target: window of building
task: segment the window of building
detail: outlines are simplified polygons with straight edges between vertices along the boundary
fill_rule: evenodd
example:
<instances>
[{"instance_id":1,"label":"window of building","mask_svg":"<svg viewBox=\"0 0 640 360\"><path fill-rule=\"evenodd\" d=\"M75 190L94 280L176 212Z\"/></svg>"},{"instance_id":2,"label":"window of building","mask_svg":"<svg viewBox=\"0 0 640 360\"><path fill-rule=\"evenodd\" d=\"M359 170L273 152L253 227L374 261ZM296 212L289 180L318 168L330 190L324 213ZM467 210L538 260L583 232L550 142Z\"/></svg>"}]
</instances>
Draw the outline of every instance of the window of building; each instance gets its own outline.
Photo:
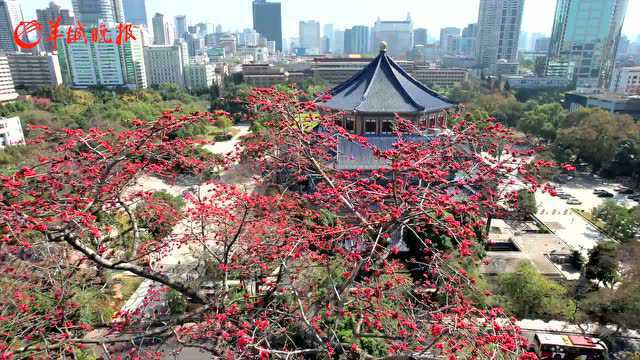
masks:
<instances>
[{"instance_id":1,"label":"window of building","mask_svg":"<svg viewBox=\"0 0 640 360\"><path fill-rule=\"evenodd\" d=\"M350 117L345 120L345 130L346 130L350 133L355 133L355 122L354 118Z\"/></svg>"},{"instance_id":2,"label":"window of building","mask_svg":"<svg viewBox=\"0 0 640 360\"><path fill-rule=\"evenodd\" d=\"M430 114L429 117L428 124L428 128L433 129L431 128L436 128L436 115L434 114Z\"/></svg>"},{"instance_id":3,"label":"window of building","mask_svg":"<svg viewBox=\"0 0 640 360\"><path fill-rule=\"evenodd\" d=\"M391 134L393 131L393 120L389 119L384 119L386 120L382 120L381 127L381 133L384 134Z\"/></svg>"},{"instance_id":4,"label":"window of building","mask_svg":"<svg viewBox=\"0 0 640 360\"><path fill-rule=\"evenodd\" d=\"M377 120L373 119L368 119L366 120L365 121L365 126L364 133L368 135L375 134L377 134Z\"/></svg>"}]
</instances>

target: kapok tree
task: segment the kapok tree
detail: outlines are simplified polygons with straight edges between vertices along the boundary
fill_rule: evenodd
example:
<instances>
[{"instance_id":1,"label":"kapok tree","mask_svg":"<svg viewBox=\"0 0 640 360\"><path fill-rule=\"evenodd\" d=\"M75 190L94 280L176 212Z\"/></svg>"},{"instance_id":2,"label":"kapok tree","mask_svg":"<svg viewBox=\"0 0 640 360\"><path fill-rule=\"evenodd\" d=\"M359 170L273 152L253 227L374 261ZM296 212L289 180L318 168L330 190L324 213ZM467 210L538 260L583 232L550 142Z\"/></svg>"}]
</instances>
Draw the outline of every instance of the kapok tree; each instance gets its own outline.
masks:
<instances>
[{"instance_id":1,"label":"kapok tree","mask_svg":"<svg viewBox=\"0 0 640 360\"><path fill-rule=\"evenodd\" d=\"M145 338L159 339L173 348L195 347L217 358L352 358L448 356L454 358L522 357L524 342L513 322L500 308L479 308L472 302L476 281L472 271L481 258L487 220L497 214L504 203L518 201L511 184L536 189L533 168L549 165L541 162L525 168L528 157L515 149L511 133L496 122L472 123L458 117L454 126L428 141L411 141L407 135L422 131L417 126L398 118L393 149L380 150L335 124L337 114L320 113L314 102L300 102L296 90L257 89L248 99L253 118L261 121L261 131L247 138L239 150L214 165L202 158L199 143L173 136L182 128L198 121L213 121L218 115L199 113L176 118L169 112L153 122L133 121L133 129L121 132L95 129L88 131L42 129L38 141L55 150L34 165L0 178L1 252L0 354L4 357L55 356L98 344L104 352L154 356L160 345L140 346ZM131 273L155 283L138 309L123 309L96 332L78 316L75 292L104 270ZM215 180L203 181L184 195L187 205L183 211L173 213L138 183L151 175L170 181L182 173L201 174L210 166L251 169L257 191ZM386 165L373 171L339 170L335 165L338 141L355 142L375 153ZM174 315L163 306L170 291L187 302L187 312ZM165 214L171 214L172 233L167 232Z\"/></svg>"}]
</instances>

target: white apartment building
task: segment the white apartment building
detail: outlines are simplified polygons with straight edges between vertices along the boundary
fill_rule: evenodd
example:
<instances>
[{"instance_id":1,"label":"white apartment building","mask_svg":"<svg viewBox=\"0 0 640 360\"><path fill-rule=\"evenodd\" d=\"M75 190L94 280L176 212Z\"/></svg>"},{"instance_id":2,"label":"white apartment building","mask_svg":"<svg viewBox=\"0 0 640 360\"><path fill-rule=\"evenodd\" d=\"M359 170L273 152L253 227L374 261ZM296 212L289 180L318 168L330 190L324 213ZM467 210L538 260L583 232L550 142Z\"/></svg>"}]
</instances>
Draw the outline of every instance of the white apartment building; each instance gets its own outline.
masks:
<instances>
[{"instance_id":1,"label":"white apartment building","mask_svg":"<svg viewBox=\"0 0 640 360\"><path fill-rule=\"evenodd\" d=\"M450 87L468 82L469 78L469 72L465 69L455 69L451 68L447 69L439 68L432 68L428 66L420 65L416 65L414 70L410 73L414 78L424 84L431 87Z\"/></svg>"},{"instance_id":2,"label":"white apartment building","mask_svg":"<svg viewBox=\"0 0 640 360\"><path fill-rule=\"evenodd\" d=\"M19 96L15 89L9 65L9 62L6 56L0 56L0 103L10 101L16 100Z\"/></svg>"},{"instance_id":3,"label":"white apartment building","mask_svg":"<svg viewBox=\"0 0 640 360\"><path fill-rule=\"evenodd\" d=\"M38 54L15 52L6 54L14 84L16 88L30 89L34 89L59 86L63 83L62 75L57 54L45 53L45 52Z\"/></svg>"},{"instance_id":4,"label":"white apartment building","mask_svg":"<svg viewBox=\"0 0 640 360\"><path fill-rule=\"evenodd\" d=\"M216 64L202 63L193 63L188 65L185 69L186 87L191 90L205 90L211 87L215 83L219 83L216 72Z\"/></svg>"},{"instance_id":5,"label":"white apartment building","mask_svg":"<svg viewBox=\"0 0 640 360\"><path fill-rule=\"evenodd\" d=\"M307 53L320 53L321 44L320 29L320 23L316 21L313 20L309 21L299 21L299 29L300 47L301 47L307 50Z\"/></svg>"},{"instance_id":6,"label":"white apartment building","mask_svg":"<svg viewBox=\"0 0 640 360\"><path fill-rule=\"evenodd\" d=\"M98 43L93 46L97 72L100 85L110 87L125 86L125 79L122 61L124 56L122 53L122 47L107 43ZM112 36L114 39L117 35L116 31L112 31Z\"/></svg>"},{"instance_id":7,"label":"white apartment building","mask_svg":"<svg viewBox=\"0 0 640 360\"><path fill-rule=\"evenodd\" d=\"M480 65L494 74L496 71L495 66L498 60L505 60L508 62L516 62L524 4L524 0L481 0L480 4L478 20L478 29L476 45L476 57Z\"/></svg>"},{"instance_id":8,"label":"white apartment building","mask_svg":"<svg viewBox=\"0 0 640 360\"><path fill-rule=\"evenodd\" d=\"M609 89L610 92L625 95L640 95L640 67L624 67L620 68L616 68L613 72Z\"/></svg>"},{"instance_id":9,"label":"white apartment building","mask_svg":"<svg viewBox=\"0 0 640 360\"><path fill-rule=\"evenodd\" d=\"M188 55L183 53L183 47L179 45L155 45L146 47L144 54L148 85L151 86L158 86L167 83L173 83L181 87L185 87L185 78L184 74L185 68L184 58Z\"/></svg>"},{"instance_id":10,"label":"white apartment building","mask_svg":"<svg viewBox=\"0 0 640 360\"><path fill-rule=\"evenodd\" d=\"M124 55L122 52L122 47L118 46L114 43L99 43L78 41L74 43L68 44L62 38L58 42L58 47L59 51L58 56L62 58L60 62L65 61L63 73L68 71L67 78L71 87L82 88L100 86L113 87L126 86L123 64ZM110 23L106 26L110 29L108 36L115 40L117 35L116 24ZM66 28L61 27L62 31L67 32Z\"/></svg>"},{"instance_id":11,"label":"white apartment building","mask_svg":"<svg viewBox=\"0 0 640 360\"><path fill-rule=\"evenodd\" d=\"M250 46L244 47L245 46L237 48L236 56L242 58L244 63L264 63L268 62L269 58L269 51L267 47L255 46Z\"/></svg>"},{"instance_id":12,"label":"white apartment building","mask_svg":"<svg viewBox=\"0 0 640 360\"><path fill-rule=\"evenodd\" d=\"M144 59L144 42L145 36L142 26L132 26L132 32L136 39L131 39L119 46L115 43L118 32L116 23L105 23L109 31L107 36L115 41L111 43L102 42L80 41L68 44L62 38L58 42L58 55L64 81L71 87L84 88L99 86L114 87L143 88L147 87L146 73ZM62 31L67 32L66 27L61 27ZM86 35L90 38L90 34Z\"/></svg>"},{"instance_id":13,"label":"white apartment building","mask_svg":"<svg viewBox=\"0 0 640 360\"><path fill-rule=\"evenodd\" d=\"M23 131L19 117L14 117L10 118L0 118L0 149L4 149L5 147L15 145L24 144L24 136Z\"/></svg>"},{"instance_id":14,"label":"white apartment building","mask_svg":"<svg viewBox=\"0 0 640 360\"><path fill-rule=\"evenodd\" d=\"M387 51L390 56L398 58L406 58L407 54L413 47L413 23L410 14L408 14L407 19L398 21L385 21L378 19L371 30L371 34L373 42L372 47L376 50L381 42L386 42L388 47Z\"/></svg>"},{"instance_id":15,"label":"white apartment building","mask_svg":"<svg viewBox=\"0 0 640 360\"><path fill-rule=\"evenodd\" d=\"M511 89L554 89L566 88L570 86L572 81L570 78L564 77L549 77L510 75L506 75L501 77L505 84L508 83Z\"/></svg>"}]
</instances>

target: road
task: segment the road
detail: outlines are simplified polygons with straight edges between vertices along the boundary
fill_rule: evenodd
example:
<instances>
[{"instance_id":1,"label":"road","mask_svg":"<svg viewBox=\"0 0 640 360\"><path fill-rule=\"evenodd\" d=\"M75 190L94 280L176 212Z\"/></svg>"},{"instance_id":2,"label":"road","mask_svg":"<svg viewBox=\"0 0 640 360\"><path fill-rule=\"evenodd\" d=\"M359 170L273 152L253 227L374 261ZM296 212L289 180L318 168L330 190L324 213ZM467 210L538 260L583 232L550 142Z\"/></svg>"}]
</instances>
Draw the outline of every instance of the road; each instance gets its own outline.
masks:
<instances>
[{"instance_id":1,"label":"road","mask_svg":"<svg viewBox=\"0 0 640 360\"><path fill-rule=\"evenodd\" d=\"M572 206L567 204L564 200L539 191L535 194L538 205L538 210L537 217L542 222L572 249L581 251L584 256L588 255L589 250L593 248L599 243L608 240L601 232L590 223L573 211Z\"/></svg>"},{"instance_id":2,"label":"road","mask_svg":"<svg viewBox=\"0 0 640 360\"><path fill-rule=\"evenodd\" d=\"M572 208L578 209L589 212L608 199L599 197L592 192L598 188L605 189L616 195L613 200L624 206L630 207L638 205L634 201L628 200L626 196L616 193L613 189L620 184L607 182L589 175L578 175L574 179L565 184L556 184L558 191L563 191L573 196L583 203L579 205L568 205L566 201L557 197L553 197L540 191L535 194L538 205L537 217L568 245L575 250L579 250L586 256L589 250L593 248L599 243L610 240L589 222L574 212Z\"/></svg>"}]
</instances>

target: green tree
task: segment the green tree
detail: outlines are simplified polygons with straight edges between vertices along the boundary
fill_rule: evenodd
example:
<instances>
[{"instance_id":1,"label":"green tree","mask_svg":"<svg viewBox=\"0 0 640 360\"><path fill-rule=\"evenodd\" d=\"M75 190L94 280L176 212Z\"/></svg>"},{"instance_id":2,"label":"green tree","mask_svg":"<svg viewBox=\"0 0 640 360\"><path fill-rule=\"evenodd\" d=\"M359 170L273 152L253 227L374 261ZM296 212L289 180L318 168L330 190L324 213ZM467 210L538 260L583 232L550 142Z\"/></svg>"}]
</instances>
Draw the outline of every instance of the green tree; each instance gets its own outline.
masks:
<instances>
[{"instance_id":1,"label":"green tree","mask_svg":"<svg viewBox=\"0 0 640 360\"><path fill-rule=\"evenodd\" d=\"M601 288L587 296L585 300L579 305L583 313L589 321L594 321L604 324L612 324L616 325L621 329L636 329L640 328L640 244L636 242L624 245L620 253L620 261L625 264L624 270L621 275L621 284L614 289L610 288Z\"/></svg>"},{"instance_id":2,"label":"green tree","mask_svg":"<svg viewBox=\"0 0 640 360\"><path fill-rule=\"evenodd\" d=\"M184 89L179 87L173 83L165 83L159 86L158 90L163 100L167 101L170 100L177 100L184 103L189 103L193 101L193 99Z\"/></svg>"},{"instance_id":3,"label":"green tree","mask_svg":"<svg viewBox=\"0 0 640 360\"><path fill-rule=\"evenodd\" d=\"M575 310L575 305L574 301L567 297L567 290L561 285L543 276L528 262L521 262L518 266L516 272L500 274L498 280L499 302L503 304L505 308L520 318L561 319L568 319Z\"/></svg>"},{"instance_id":4,"label":"green tree","mask_svg":"<svg viewBox=\"0 0 640 360\"><path fill-rule=\"evenodd\" d=\"M586 112L582 112L565 121L563 126L569 126L559 130L555 145L561 149L571 149L576 153L578 158L593 165L595 171L598 171L613 161L622 143L629 140L637 140L640 136L640 124L636 123L630 116L614 114L600 110L594 110Z\"/></svg>"},{"instance_id":5,"label":"green tree","mask_svg":"<svg viewBox=\"0 0 640 360\"><path fill-rule=\"evenodd\" d=\"M535 101L539 104L546 104L557 103L561 102L564 98L564 93L570 89L555 88L557 89L520 89L515 92L515 96L519 102ZM541 71L540 67L535 71Z\"/></svg>"},{"instance_id":6,"label":"green tree","mask_svg":"<svg viewBox=\"0 0 640 360\"><path fill-rule=\"evenodd\" d=\"M589 251L589 258L585 268L587 278L591 280L596 280L602 283L606 286L612 287L619 281L619 272L618 245L613 242L605 242L598 245Z\"/></svg>"},{"instance_id":7,"label":"green tree","mask_svg":"<svg viewBox=\"0 0 640 360\"><path fill-rule=\"evenodd\" d=\"M612 162L604 169L603 174L608 177L626 176L637 177L640 172L640 147L634 139L628 139L620 143L617 149Z\"/></svg>"},{"instance_id":8,"label":"green tree","mask_svg":"<svg viewBox=\"0 0 640 360\"><path fill-rule=\"evenodd\" d=\"M444 95L448 97L451 101L459 103L468 103L472 101L481 95L480 88L476 87L471 84L465 84L461 85L457 85L447 89L441 91Z\"/></svg>"},{"instance_id":9,"label":"green tree","mask_svg":"<svg viewBox=\"0 0 640 360\"><path fill-rule=\"evenodd\" d=\"M519 129L527 133L535 135L550 141L554 140L556 137L559 125L563 122L566 115L566 113L560 104L556 103L548 104L540 105L531 110L524 113L519 123Z\"/></svg>"},{"instance_id":10,"label":"green tree","mask_svg":"<svg viewBox=\"0 0 640 360\"><path fill-rule=\"evenodd\" d=\"M605 225L604 227L606 232L615 239L622 242L628 242L634 240L640 229L640 208L628 209L626 207L618 205L616 201L612 200L608 200L598 207L593 210L592 215L597 218L603 221Z\"/></svg>"},{"instance_id":11,"label":"green tree","mask_svg":"<svg viewBox=\"0 0 640 360\"><path fill-rule=\"evenodd\" d=\"M525 108L525 104L518 102L514 96L509 96L503 101L499 103L496 109L492 114L494 118L504 124L511 127L517 127L521 117L524 112Z\"/></svg>"}]
</instances>

